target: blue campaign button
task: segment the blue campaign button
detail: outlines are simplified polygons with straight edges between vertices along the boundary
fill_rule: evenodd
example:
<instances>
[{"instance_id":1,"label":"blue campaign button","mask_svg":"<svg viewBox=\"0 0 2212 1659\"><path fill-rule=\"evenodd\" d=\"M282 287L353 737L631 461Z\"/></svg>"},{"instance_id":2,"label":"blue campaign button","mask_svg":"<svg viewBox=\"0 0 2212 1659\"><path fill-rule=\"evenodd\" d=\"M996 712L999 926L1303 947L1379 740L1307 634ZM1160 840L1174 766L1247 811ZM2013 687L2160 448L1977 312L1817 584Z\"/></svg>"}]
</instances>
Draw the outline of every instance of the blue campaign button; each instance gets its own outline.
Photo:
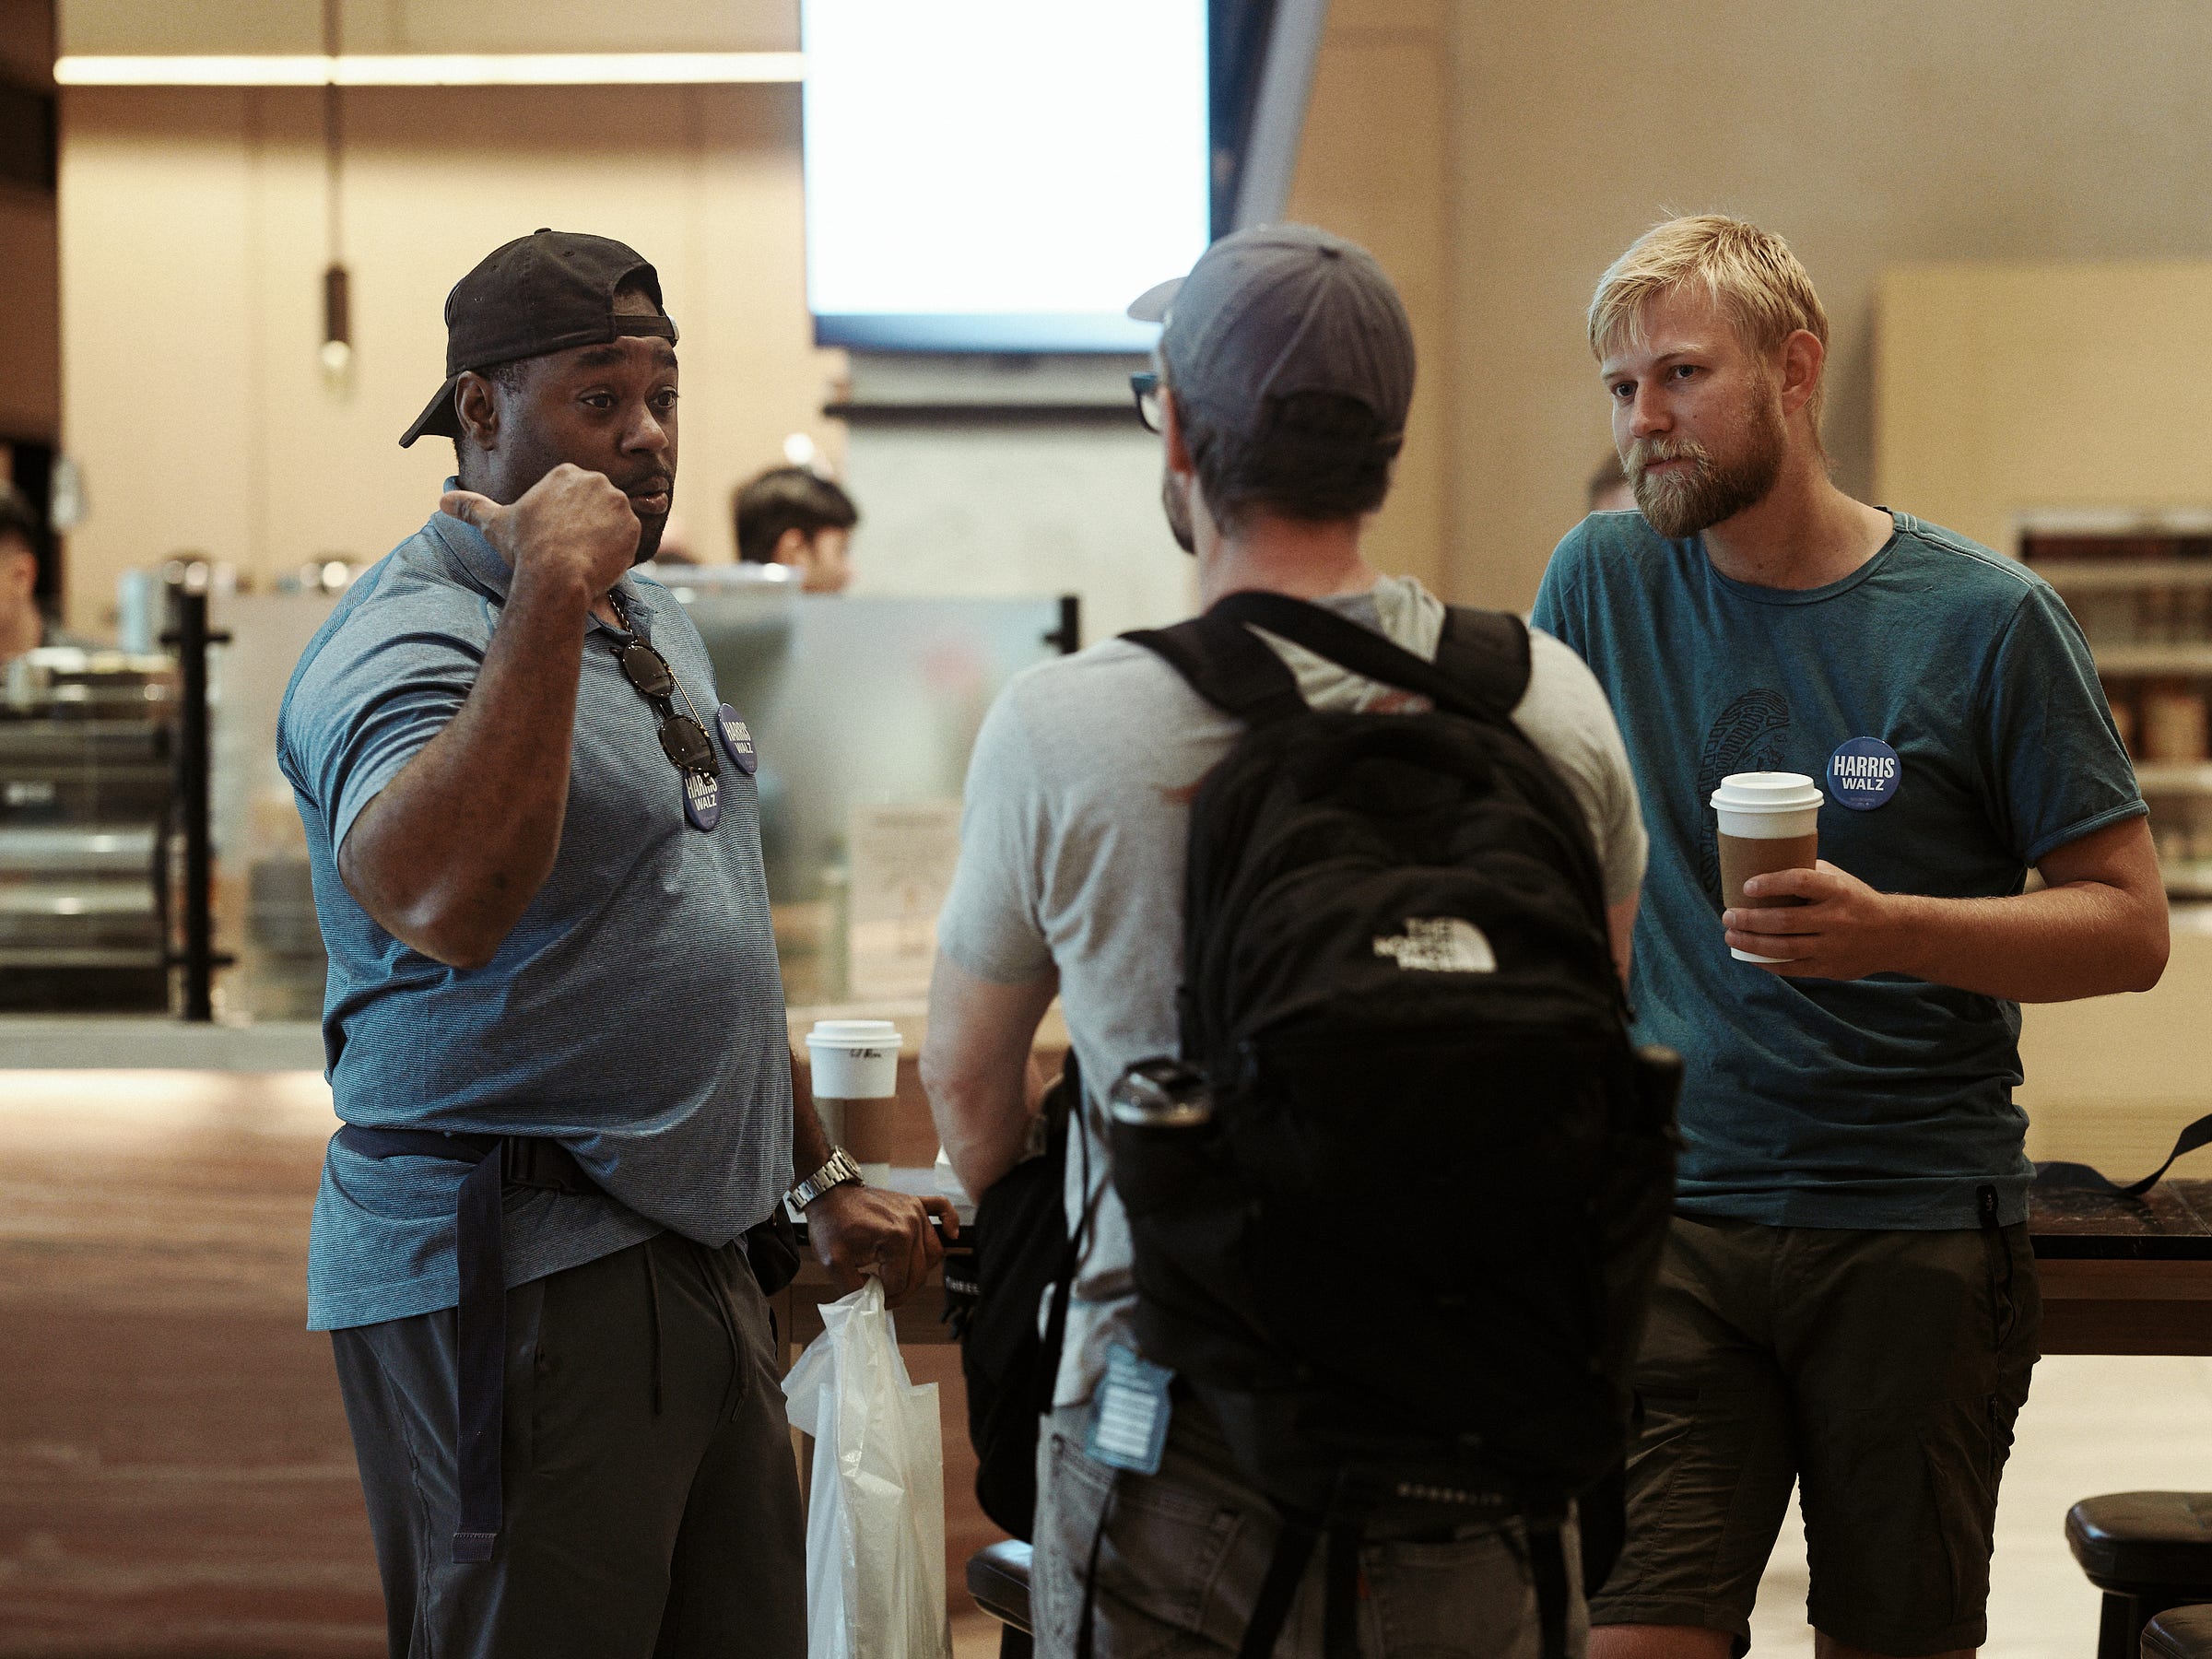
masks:
<instances>
[{"instance_id":1,"label":"blue campaign button","mask_svg":"<svg viewBox=\"0 0 2212 1659\"><path fill-rule=\"evenodd\" d=\"M715 724L725 751L734 764L747 776L755 773L759 763L757 750L749 729L728 703L718 706Z\"/></svg>"},{"instance_id":2,"label":"blue campaign button","mask_svg":"<svg viewBox=\"0 0 2212 1659\"><path fill-rule=\"evenodd\" d=\"M717 826L721 816L718 778L688 771L683 773L686 818L693 827L703 831L711 831Z\"/></svg>"},{"instance_id":3,"label":"blue campaign button","mask_svg":"<svg viewBox=\"0 0 2212 1659\"><path fill-rule=\"evenodd\" d=\"M1855 811L1871 811L1888 803L1896 793L1901 779L1901 762L1895 750L1880 739L1863 735L1845 742L1832 753L1828 768L1828 782L1838 804Z\"/></svg>"}]
</instances>

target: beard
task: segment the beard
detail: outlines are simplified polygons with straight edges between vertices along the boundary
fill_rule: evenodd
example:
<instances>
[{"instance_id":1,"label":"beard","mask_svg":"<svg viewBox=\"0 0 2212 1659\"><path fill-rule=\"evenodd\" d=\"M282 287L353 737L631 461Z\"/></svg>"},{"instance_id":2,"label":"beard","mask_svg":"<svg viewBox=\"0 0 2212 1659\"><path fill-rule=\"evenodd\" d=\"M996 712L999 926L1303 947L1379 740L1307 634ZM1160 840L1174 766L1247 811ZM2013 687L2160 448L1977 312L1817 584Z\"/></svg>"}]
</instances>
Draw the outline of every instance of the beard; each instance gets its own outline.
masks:
<instances>
[{"instance_id":1,"label":"beard","mask_svg":"<svg viewBox=\"0 0 2212 1659\"><path fill-rule=\"evenodd\" d=\"M1172 473L1163 472L1161 501L1171 532L1178 546L1187 554L1195 555L1195 542L1187 488L1179 488L1177 479Z\"/></svg>"},{"instance_id":2,"label":"beard","mask_svg":"<svg viewBox=\"0 0 2212 1659\"><path fill-rule=\"evenodd\" d=\"M1779 475L1785 453L1786 436L1778 396L1770 392L1754 411L1739 452L1724 460L1693 440L1641 439L1634 441L1622 458L1639 511L1657 534L1669 540L1688 538L1760 502L1770 493ZM1688 461L1688 467L1653 475L1648 468L1668 459Z\"/></svg>"}]
</instances>

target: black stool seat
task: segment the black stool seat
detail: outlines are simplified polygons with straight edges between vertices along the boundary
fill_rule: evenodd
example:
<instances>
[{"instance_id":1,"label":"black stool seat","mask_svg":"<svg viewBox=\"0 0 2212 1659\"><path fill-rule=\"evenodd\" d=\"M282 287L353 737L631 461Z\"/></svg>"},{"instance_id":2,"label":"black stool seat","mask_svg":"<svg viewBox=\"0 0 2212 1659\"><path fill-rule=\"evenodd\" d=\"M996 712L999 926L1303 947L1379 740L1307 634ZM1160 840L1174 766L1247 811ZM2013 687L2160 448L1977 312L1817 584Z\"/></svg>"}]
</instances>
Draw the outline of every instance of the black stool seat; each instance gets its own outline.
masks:
<instances>
[{"instance_id":1,"label":"black stool seat","mask_svg":"<svg viewBox=\"0 0 2212 1659\"><path fill-rule=\"evenodd\" d=\"M2146 1626L2141 1640L2141 1659L2212 1659L2212 1606L2192 1605L2170 1609L2159 1614Z\"/></svg>"},{"instance_id":2,"label":"black stool seat","mask_svg":"<svg viewBox=\"0 0 2212 1659\"><path fill-rule=\"evenodd\" d=\"M2102 1589L2125 1593L2201 1588L2212 1599L2212 1493L2135 1492L2099 1496L2076 1503L2067 1514L2066 1532L2072 1552L2089 1580Z\"/></svg>"},{"instance_id":3,"label":"black stool seat","mask_svg":"<svg viewBox=\"0 0 2212 1659\"><path fill-rule=\"evenodd\" d=\"M982 1608L1002 1622L1001 1659L1029 1659L1032 1630L1030 1596L1032 1546L1026 1542L1009 1539L991 1544L970 1557L966 1569L967 1586Z\"/></svg>"},{"instance_id":4,"label":"black stool seat","mask_svg":"<svg viewBox=\"0 0 2212 1659\"><path fill-rule=\"evenodd\" d=\"M2147 1621L2184 1604L2212 1602L2212 1493L2135 1492L2099 1496L2077 1502L2068 1512L2065 1530L2072 1552L2089 1580L2103 1591L2097 1659L2137 1659L2147 1650Z\"/></svg>"}]
</instances>

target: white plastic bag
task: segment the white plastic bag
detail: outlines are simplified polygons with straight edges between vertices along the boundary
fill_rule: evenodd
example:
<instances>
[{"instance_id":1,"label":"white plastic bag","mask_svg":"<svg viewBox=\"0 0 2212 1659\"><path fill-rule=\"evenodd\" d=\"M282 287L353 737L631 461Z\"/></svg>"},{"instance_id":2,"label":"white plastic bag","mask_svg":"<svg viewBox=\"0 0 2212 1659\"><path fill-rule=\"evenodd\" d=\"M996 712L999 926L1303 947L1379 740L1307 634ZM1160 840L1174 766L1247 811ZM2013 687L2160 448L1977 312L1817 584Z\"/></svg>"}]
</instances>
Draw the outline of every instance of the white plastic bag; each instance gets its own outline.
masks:
<instances>
[{"instance_id":1,"label":"white plastic bag","mask_svg":"<svg viewBox=\"0 0 2212 1659\"><path fill-rule=\"evenodd\" d=\"M936 1384L912 1385L902 1360L880 1283L872 1277L859 1290L821 1309L826 1327L783 1380L791 1423L816 1439L806 1537L808 1659L949 1659L942 1445Z\"/></svg>"}]
</instances>

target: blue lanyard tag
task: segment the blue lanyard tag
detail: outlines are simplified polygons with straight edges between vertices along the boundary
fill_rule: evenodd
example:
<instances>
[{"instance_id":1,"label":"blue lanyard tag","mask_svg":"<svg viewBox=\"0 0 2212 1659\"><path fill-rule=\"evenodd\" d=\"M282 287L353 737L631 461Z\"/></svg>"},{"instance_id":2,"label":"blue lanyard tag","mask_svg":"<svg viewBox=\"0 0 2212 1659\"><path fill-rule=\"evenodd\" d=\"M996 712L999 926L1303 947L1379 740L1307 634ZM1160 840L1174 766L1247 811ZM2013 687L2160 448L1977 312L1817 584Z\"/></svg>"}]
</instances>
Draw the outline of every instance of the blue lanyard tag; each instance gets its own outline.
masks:
<instances>
[{"instance_id":1,"label":"blue lanyard tag","mask_svg":"<svg viewBox=\"0 0 2212 1659\"><path fill-rule=\"evenodd\" d=\"M1108 1348L1106 1375L1094 1394L1092 1415L1086 1452L1093 1461L1148 1477L1159 1471L1171 1413L1169 1387L1175 1372L1145 1360L1118 1342Z\"/></svg>"},{"instance_id":2,"label":"blue lanyard tag","mask_svg":"<svg viewBox=\"0 0 2212 1659\"><path fill-rule=\"evenodd\" d=\"M717 707L715 724L725 751L739 771L749 776L757 771L758 755L749 729L730 705L725 702Z\"/></svg>"},{"instance_id":3,"label":"blue lanyard tag","mask_svg":"<svg viewBox=\"0 0 2212 1659\"><path fill-rule=\"evenodd\" d=\"M682 774L686 818L694 828L703 831L711 831L716 827L722 815L718 778L687 771Z\"/></svg>"}]
</instances>

